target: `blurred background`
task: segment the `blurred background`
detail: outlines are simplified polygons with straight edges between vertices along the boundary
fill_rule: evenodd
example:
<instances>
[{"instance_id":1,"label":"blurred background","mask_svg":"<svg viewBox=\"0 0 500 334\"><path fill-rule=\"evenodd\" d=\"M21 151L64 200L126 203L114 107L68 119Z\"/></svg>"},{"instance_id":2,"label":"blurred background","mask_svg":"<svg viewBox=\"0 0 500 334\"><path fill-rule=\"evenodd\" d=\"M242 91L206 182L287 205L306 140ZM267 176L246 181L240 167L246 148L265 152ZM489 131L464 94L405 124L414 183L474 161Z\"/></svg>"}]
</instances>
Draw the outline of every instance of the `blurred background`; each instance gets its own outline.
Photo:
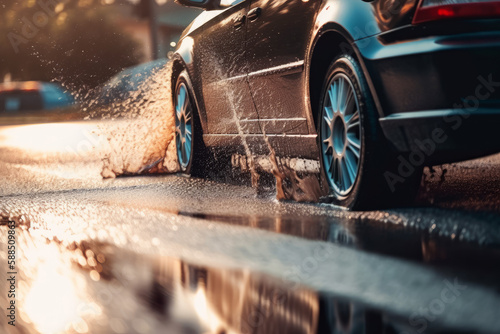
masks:
<instances>
[{"instance_id":1,"label":"blurred background","mask_svg":"<svg viewBox=\"0 0 500 334\"><path fill-rule=\"evenodd\" d=\"M124 69L142 63L165 57L174 50L183 29L199 14L198 10L179 6L172 0L28 0L20 1L0 0L0 35L3 39L3 46L0 50L0 83L33 81L44 82L52 82L63 86L65 90L74 94L83 93L105 82ZM0 104L6 110L19 109L20 105L11 99ZM24 87L19 87L10 87L10 91Z\"/></svg>"},{"instance_id":2,"label":"blurred background","mask_svg":"<svg viewBox=\"0 0 500 334\"><path fill-rule=\"evenodd\" d=\"M0 334L151 334L155 333L212 334L314 334L333 333L354 334L437 333L441 334L500 333L500 269L500 154L466 163L430 167L426 172L416 207L366 212L341 211L326 203L314 204L277 201L273 176L260 178L265 187L253 188L249 174L240 173L239 168L215 168L209 165L206 179L174 174L178 171L169 54L174 51L182 30L199 14L198 10L182 7L169 0L0 0L0 235L0 266L6 274L8 226L16 225L16 327L9 325L5 317L9 300L6 279L0 280ZM419 313L441 303L432 321ZM452 301L440 301L452 283L455 290Z\"/></svg>"}]
</instances>

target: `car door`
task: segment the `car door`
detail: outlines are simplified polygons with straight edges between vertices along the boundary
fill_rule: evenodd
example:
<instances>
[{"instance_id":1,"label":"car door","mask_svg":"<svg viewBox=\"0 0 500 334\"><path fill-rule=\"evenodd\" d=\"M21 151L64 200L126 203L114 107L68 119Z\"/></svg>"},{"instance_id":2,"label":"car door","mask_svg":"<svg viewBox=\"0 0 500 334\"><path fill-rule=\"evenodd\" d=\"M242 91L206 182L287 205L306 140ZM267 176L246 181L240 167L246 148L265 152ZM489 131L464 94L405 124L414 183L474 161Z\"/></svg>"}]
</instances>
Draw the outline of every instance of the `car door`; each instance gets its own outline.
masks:
<instances>
[{"instance_id":1,"label":"car door","mask_svg":"<svg viewBox=\"0 0 500 334\"><path fill-rule=\"evenodd\" d=\"M247 79L246 63L247 55L245 40L246 40L246 16L251 0L238 0L232 2L228 8L212 13L213 17L202 28L195 46L195 55L199 58L197 62L198 70L201 74L202 90L206 113L208 130L210 134L232 134L251 133L252 131L245 126L247 119L257 119L257 114L251 96ZM258 128L258 122L253 122L256 128Z\"/></svg>"},{"instance_id":2,"label":"car door","mask_svg":"<svg viewBox=\"0 0 500 334\"><path fill-rule=\"evenodd\" d=\"M259 115L262 129L269 134L287 133L292 134L303 134L308 133L307 115L306 86L305 66L304 62L314 20L321 0L252 0L247 20L247 38L249 83L251 92Z\"/></svg>"}]
</instances>

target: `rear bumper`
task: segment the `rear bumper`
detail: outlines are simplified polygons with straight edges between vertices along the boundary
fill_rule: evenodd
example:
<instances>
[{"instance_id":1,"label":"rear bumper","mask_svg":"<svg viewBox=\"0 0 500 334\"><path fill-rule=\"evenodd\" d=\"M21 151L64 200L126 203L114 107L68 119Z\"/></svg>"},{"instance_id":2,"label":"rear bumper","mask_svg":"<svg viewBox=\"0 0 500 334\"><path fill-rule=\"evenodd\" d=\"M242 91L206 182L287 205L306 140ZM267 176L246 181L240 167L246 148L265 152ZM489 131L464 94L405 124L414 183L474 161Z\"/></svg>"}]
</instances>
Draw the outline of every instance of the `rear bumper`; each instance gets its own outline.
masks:
<instances>
[{"instance_id":1,"label":"rear bumper","mask_svg":"<svg viewBox=\"0 0 500 334\"><path fill-rule=\"evenodd\" d=\"M500 31L492 31L440 36L435 36L396 43L388 44L379 35L356 42L372 84L372 91L379 103L381 117L407 112L433 110L458 109L476 103L475 107L486 108L500 108Z\"/></svg>"},{"instance_id":2,"label":"rear bumper","mask_svg":"<svg viewBox=\"0 0 500 334\"><path fill-rule=\"evenodd\" d=\"M465 160L500 152L500 108L496 109L481 108L476 110L457 109L417 112L410 112L394 114L380 119L381 126L386 137L394 146L400 152L421 152L426 159L427 163L435 164Z\"/></svg>"},{"instance_id":3,"label":"rear bumper","mask_svg":"<svg viewBox=\"0 0 500 334\"><path fill-rule=\"evenodd\" d=\"M493 31L425 37L391 43L384 42L384 36L380 35L357 41L356 45L360 53L368 76L371 82L372 92L379 108L380 123L386 137L399 152L424 152L428 164L436 164L471 159L500 151L500 30Z\"/></svg>"}]
</instances>

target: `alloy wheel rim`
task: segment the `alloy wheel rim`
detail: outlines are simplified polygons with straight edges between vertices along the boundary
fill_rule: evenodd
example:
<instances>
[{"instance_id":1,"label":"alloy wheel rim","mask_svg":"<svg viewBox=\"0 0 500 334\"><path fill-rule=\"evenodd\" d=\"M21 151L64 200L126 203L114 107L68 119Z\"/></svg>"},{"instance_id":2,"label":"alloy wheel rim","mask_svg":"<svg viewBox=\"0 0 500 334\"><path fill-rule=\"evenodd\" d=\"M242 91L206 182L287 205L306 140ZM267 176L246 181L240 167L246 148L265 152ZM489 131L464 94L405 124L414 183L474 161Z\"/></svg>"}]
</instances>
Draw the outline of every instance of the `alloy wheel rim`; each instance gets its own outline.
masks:
<instances>
[{"instance_id":1,"label":"alloy wheel rim","mask_svg":"<svg viewBox=\"0 0 500 334\"><path fill-rule=\"evenodd\" d=\"M339 196L346 196L353 188L359 173L359 168L362 149L360 115L358 100L351 80L344 74L341 73L334 76L330 82L324 98L321 122L321 150L325 174L330 187Z\"/></svg>"},{"instance_id":2,"label":"alloy wheel rim","mask_svg":"<svg viewBox=\"0 0 500 334\"><path fill-rule=\"evenodd\" d=\"M176 144L178 161L182 171L186 170L191 160L192 142L192 109L186 86L183 82L179 87L176 97L175 112L175 124Z\"/></svg>"}]
</instances>

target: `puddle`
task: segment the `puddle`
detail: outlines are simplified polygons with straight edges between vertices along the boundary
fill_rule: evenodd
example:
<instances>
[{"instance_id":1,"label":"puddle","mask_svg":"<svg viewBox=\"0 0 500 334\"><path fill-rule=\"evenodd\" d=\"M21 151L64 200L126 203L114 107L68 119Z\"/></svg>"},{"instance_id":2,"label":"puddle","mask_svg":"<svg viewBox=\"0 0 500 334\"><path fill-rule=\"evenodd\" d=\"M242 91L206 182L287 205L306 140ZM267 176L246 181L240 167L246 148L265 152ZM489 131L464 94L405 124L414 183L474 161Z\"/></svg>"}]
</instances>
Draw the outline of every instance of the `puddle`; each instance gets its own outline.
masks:
<instances>
[{"instance_id":1,"label":"puddle","mask_svg":"<svg viewBox=\"0 0 500 334\"><path fill-rule=\"evenodd\" d=\"M487 271L491 270L491 264L500 262L500 243L485 246L473 241L458 240L459 238L436 234L429 231L411 227L388 225L382 221L359 216L350 218L328 217L301 217L285 215L277 216L228 216L208 214L199 214L180 211L178 214L222 223L260 229L272 232L308 239L328 242L372 253L376 253L423 263L453 268L471 269ZM496 276L500 279L500 269Z\"/></svg>"},{"instance_id":2,"label":"puddle","mask_svg":"<svg viewBox=\"0 0 500 334\"><path fill-rule=\"evenodd\" d=\"M426 307L439 296L446 283L457 279L468 288L457 302L446 304L446 311L434 320L426 322L426 333L471 333L493 333L499 324L491 310L498 309L499 247L477 245L403 225L371 220L364 216L346 212L350 217L325 217L292 215L239 217L195 214L187 212L168 213L133 209L110 202L103 206L92 200L58 200L59 193L52 198L36 199L22 205L23 199L12 198L2 211L3 222L8 218L17 222L18 264L18 326L0 332L15 333L215 333L418 333L423 323L412 322L419 307ZM395 220L395 213L389 216L379 213L387 220ZM0 305L7 302L5 295L0 295ZM0 250L6 247L5 241L0 240ZM283 234L262 233L259 229ZM3 250L0 260L6 260ZM253 231L239 227L252 227Z\"/></svg>"},{"instance_id":3,"label":"puddle","mask_svg":"<svg viewBox=\"0 0 500 334\"><path fill-rule=\"evenodd\" d=\"M18 320L15 328L8 328L8 333L130 333L242 333L374 333L416 333L408 321L398 316L368 307L361 302L343 299L331 294L311 290L293 281L281 280L244 269L216 268L200 264L189 263L178 258L141 255L104 243L85 241L68 243L53 241L30 235L26 228L18 237L21 254L18 282ZM461 333L438 326L433 326L425 332L432 333Z\"/></svg>"}]
</instances>

